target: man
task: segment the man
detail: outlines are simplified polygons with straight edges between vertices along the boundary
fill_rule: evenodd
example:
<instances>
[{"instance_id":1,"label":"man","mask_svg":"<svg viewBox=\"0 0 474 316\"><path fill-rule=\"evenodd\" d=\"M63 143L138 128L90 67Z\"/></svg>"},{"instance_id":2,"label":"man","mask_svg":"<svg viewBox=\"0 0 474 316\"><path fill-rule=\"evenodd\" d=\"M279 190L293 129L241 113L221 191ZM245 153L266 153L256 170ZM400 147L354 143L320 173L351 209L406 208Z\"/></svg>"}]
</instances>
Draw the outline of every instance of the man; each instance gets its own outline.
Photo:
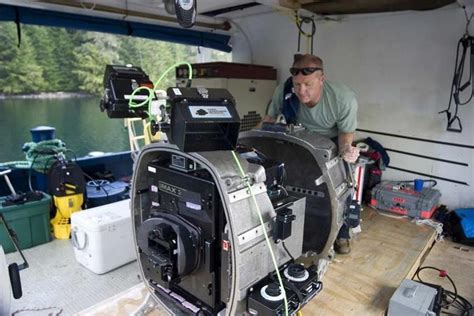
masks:
<instances>
[{"instance_id":1,"label":"man","mask_svg":"<svg viewBox=\"0 0 474 316\"><path fill-rule=\"evenodd\" d=\"M295 55L293 64L289 72L293 75L283 84L277 87L267 114L263 122L275 122L278 116L283 115L287 123L301 124L307 129L332 139L337 142L340 153L347 162L354 163L359 155L359 150L352 145L357 124L357 109L358 105L355 97L355 93L346 86L326 80L324 73L322 59L316 56L308 54L304 55ZM349 227L344 224L339 233L334 246L337 253L350 253L349 232Z\"/></svg>"}]
</instances>

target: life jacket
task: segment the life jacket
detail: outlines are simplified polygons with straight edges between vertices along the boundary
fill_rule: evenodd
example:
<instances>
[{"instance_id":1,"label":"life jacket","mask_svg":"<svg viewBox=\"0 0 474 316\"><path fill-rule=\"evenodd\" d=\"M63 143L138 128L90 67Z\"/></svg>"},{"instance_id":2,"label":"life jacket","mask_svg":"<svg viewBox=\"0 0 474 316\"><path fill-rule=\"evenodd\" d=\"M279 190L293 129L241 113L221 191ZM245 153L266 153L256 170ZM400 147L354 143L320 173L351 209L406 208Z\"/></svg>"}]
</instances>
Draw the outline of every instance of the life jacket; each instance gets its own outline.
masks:
<instances>
[{"instance_id":1,"label":"life jacket","mask_svg":"<svg viewBox=\"0 0 474 316\"><path fill-rule=\"evenodd\" d=\"M285 118L287 124L296 124L297 120L297 116L299 108L300 103L298 98L293 91L293 86L292 77L289 77L285 82L284 86L283 97L283 106L281 112Z\"/></svg>"}]
</instances>

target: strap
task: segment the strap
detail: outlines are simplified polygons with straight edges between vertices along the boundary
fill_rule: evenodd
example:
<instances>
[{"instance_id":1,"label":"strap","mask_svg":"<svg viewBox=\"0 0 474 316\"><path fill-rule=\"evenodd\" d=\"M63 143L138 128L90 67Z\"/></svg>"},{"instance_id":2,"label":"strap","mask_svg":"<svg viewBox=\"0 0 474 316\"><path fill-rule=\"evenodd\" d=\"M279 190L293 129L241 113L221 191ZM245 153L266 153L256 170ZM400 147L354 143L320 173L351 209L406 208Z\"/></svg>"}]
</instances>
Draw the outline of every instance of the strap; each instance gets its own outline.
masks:
<instances>
[{"instance_id":1,"label":"strap","mask_svg":"<svg viewBox=\"0 0 474 316\"><path fill-rule=\"evenodd\" d=\"M281 112L284 116L287 124L296 124L299 107L299 101L298 97L294 94L293 90L293 86L292 77L289 77L285 82L284 86L283 97L283 106Z\"/></svg>"},{"instance_id":2,"label":"strap","mask_svg":"<svg viewBox=\"0 0 474 316\"><path fill-rule=\"evenodd\" d=\"M20 17L19 8L17 7L15 7L15 22L17 30L18 44L18 48L20 48L21 42L21 32Z\"/></svg>"}]
</instances>

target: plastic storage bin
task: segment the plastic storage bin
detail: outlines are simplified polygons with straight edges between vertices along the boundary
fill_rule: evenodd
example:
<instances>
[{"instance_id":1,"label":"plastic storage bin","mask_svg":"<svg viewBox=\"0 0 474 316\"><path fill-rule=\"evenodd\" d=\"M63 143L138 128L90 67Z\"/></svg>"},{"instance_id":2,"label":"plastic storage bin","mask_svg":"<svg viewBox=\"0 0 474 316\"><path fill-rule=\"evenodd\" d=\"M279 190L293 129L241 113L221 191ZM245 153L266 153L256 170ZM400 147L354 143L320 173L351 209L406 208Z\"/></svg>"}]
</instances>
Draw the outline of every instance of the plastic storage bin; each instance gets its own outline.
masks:
<instances>
[{"instance_id":1,"label":"plastic storage bin","mask_svg":"<svg viewBox=\"0 0 474 316\"><path fill-rule=\"evenodd\" d=\"M51 241L50 226L50 209L51 197L43 192L43 197L41 200L29 202L19 205L3 206L6 197L0 197L0 210L10 228L14 230L19 240L19 246L22 250ZM6 254L7 253L15 251L15 248L8 235L4 225L0 223L0 242Z\"/></svg>"},{"instance_id":2,"label":"plastic storage bin","mask_svg":"<svg viewBox=\"0 0 474 316\"><path fill-rule=\"evenodd\" d=\"M78 262L96 274L102 274L107 272L136 259L135 244L133 236L130 206L130 199L129 199L73 213L71 217L71 237L74 249L75 257Z\"/></svg>"}]
</instances>

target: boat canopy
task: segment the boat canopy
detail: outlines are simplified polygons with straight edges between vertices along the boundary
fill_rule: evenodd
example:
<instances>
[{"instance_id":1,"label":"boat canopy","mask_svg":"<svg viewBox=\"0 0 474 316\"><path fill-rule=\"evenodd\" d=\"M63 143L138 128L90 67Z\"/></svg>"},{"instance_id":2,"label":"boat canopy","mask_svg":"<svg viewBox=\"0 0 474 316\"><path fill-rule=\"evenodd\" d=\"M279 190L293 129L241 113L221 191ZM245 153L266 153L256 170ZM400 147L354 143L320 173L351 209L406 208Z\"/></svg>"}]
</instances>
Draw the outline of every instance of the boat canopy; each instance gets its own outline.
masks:
<instances>
[{"instance_id":1,"label":"boat canopy","mask_svg":"<svg viewBox=\"0 0 474 316\"><path fill-rule=\"evenodd\" d=\"M25 7L4 4L0 4L0 21L11 21L19 24L40 25L55 27L60 27L124 35L171 42L188 45L198 46L210 48L226 52L231 52L232 48L230 45L230 35L186 29L175 27L137 22L125 20L115 19L86 15L70 13Z\"/></svg>"}]
</instances>

